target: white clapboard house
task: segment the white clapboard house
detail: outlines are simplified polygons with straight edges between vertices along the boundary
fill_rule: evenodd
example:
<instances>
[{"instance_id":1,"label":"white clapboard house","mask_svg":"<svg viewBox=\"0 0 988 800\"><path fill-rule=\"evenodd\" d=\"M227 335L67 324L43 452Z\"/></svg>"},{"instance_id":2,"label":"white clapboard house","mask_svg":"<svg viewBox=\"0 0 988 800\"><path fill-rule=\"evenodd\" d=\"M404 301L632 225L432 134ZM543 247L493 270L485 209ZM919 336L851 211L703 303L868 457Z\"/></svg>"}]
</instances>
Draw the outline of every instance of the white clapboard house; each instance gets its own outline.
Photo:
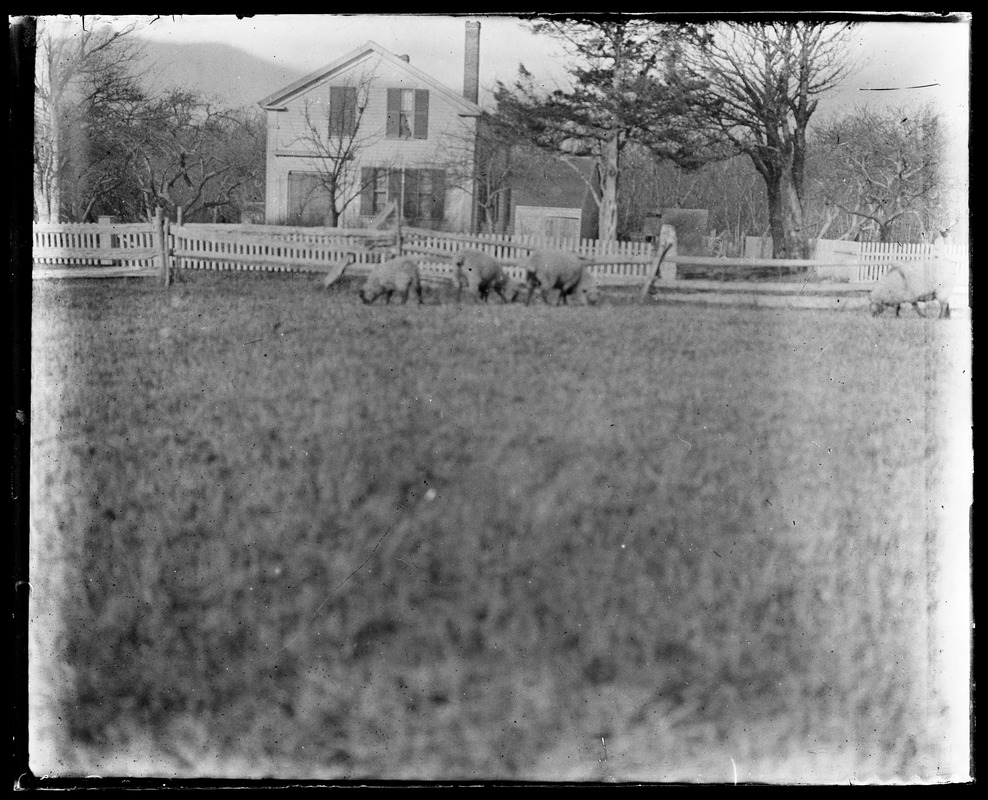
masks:
<instances>
[{"instance_id":1,"label":"white clapboard house","mask_svg":"<svg viewBox=\"0 0 988 800\"><path fill-rule=\"evenodd\" d=\"M456 92L412 64L408 56L392 54L371 40L314 72L259 101L267 116L267 143L265 221L269 224L367 226L399 209L406 224L438 230L467 231L473 229L476 211L473 199L474 155L481 110L477 103L479 83L479 22L466 22L463 93Z\"/></svg>"}]
</instances>

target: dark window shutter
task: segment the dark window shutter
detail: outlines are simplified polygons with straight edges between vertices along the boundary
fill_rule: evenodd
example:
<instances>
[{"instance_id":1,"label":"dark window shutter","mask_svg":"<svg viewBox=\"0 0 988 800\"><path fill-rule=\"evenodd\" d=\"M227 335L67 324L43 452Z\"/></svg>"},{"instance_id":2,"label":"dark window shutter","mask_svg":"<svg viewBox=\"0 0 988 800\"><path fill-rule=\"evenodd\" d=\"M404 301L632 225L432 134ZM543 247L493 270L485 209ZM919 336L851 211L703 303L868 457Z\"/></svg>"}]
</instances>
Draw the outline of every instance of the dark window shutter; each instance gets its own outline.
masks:
<instances>
[{"instance_id":1,"label":"dark window shutter","mask_svg":"<svg viewBox=\"0 0 988 800\"><path fill-rule=\"evenodd\" d=\"M341 136L343 128L344 106L345 103L344 94L345 87L330 86L330 93L329 116L329 133L330 137L337 137Z\"/></svg>"},{"instance_id":2,"label":"dark window shutter","mask_svg":"<svg viewBox=\"0 0 988 800\"><path fill-rule=\"evenodd\" d=\"M445 171L441 170L432 170L432 202L431 217L434 222L440 222L444 219L445 213Z\"/></svg>"},{"instance_id":3,"label":"dark window shutter","mask_svg":"<svg viewBox=\"0 0 988 800\"><path fill-rule=\"evenodd\" d=\"M429 95L429 90L415 90L414 119L414 138L419 139L424 139L428 137Z\"/></svg>"},{"instance_id":4,"label":"dark window shutter","mask_svg":"<svg viewBox=\"0 0 988 800\"><path fill-rule=\"evenodd\" d=\"M352 136L356 134L357 129L359 122L357 87L349 87L347 94L347 105L349 118L346 122L347 126L348 134Z\"/></svg>"},{"instance_id":5,"label":"dark window shutter","mask_svg":"<svg viewBox=\"0 0 988 800\"><path fill-rule=\"evenodd\" d=\"M405 169L404 202L402 212L403 216L409 220L416 220L421 214L419 207L419 185L418 176L419 170L413 169Z\"/></svg>"},{"instance_id":6,"label":"dark window shutter","mask_svg":"<svg viewBox=\"0 0 988 800\"><path fill-rule=\"evenodd\" d=\"M387 111L386 134L387 138L397 138L399 135L399 120L401 101L401 89L387 89Z\"/></svg>"},{"instance_id":7,"label":"dark window shutter","mask_svg":"<svg viewBox=\"0 0 988 800\"><path fill-rule=\"evenodd\" d=\"M348 86L330 88L330 135L334 137L342 137L349 138L355 133L356 123L356 87Z\"/></svg>"},{"instance_id":8,"label":"dark window shutter","mask_svg":"<svg viewBox=\"0 0 988 800\"><path fill-rule=\"evenodd\" d=\"M362 167L361 174L360 211L361 215L371 216L375 213L374 208L375 168L367 167Z\"/></svg>"}]
</instances>

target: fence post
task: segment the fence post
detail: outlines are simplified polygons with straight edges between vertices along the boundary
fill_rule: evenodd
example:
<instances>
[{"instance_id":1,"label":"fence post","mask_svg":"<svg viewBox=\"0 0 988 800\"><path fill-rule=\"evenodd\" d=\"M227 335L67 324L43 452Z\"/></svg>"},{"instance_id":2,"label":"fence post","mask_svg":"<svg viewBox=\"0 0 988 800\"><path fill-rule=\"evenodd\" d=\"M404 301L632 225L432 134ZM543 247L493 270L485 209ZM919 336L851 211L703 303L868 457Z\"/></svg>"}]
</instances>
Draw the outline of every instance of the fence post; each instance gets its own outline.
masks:
<instances>
[{"instance_id":1,"label":"fence post","mask_svg":"<svg viewBox=\"0 0 988 800\"><path fill-rule=\"evenodd\" d=\"M155 217L155 223L159 244L161 262L162 280L165 287L169 286L171 280L167 238L168 234L169 222L165 216L162 207L157 207Z\"/></svg>"},{"instance_id":2,"label":"fence post","mask_svg":"<svg viewBox=\"0 0 988 800\"><path fill-rule=\"evenodd\" d=\"M179 205L177 208L177 214L176 223L177 227L183 226L184 210L183 206ZM184 267L184 263L180 262L178 258L174 257L174 247L171 251L172 255L172 267L175 268Z\"/></svg>"},{"instance_id":3,"label":"fence post","mask_svg":"<svg viewBox=\"0 0 988 800\"><path fill-rule=\"evenodd\" d=\"M119 246L118 237L112 233L99 233L99 249L111 249ZM98 224L101 226L114 224L117 219L113 216L98 216ZM116 260L109 259L101 259L99 263L102 265L114 265L118 263Z\"/></svg>"},{"instance_id":4,"label":"fence post","mask_svg":"<svg viewBox=\"0 0 988 800\"><path fill-rule=\"evenodd\" d=\"M678 251L676 231L674 227L670 225L663 225L660 230L659 241L660 245L663 249L665 256L660 267L660 276L662 280L677 280L677 249ZM667 233L665 237L661 236L663 232Z\"/></svg>"}]
</instances>

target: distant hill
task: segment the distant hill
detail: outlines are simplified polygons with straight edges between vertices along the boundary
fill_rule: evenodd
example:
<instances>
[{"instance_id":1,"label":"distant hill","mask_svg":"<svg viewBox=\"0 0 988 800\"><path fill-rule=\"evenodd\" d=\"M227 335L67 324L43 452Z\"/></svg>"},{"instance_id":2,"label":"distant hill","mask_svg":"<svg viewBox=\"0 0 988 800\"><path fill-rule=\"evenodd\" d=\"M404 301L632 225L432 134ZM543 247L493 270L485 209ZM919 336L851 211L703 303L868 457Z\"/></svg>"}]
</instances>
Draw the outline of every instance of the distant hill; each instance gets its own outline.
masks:
<instances>
[{"instance_id":1,"label":"distant hill","mask_svg":"<svg viewBox=\"0 0 988 800\"><path fill-rule=\"evenodd\" d=\"M258 58L239 48L221 43L177 44L145 40L145 56L143 65L147 72L146 80L148 87L158 90L174 87L199 90L225 107L256 106L257 101L284 86L302 77L305 73Z\"/></svg>"}]
</instances>

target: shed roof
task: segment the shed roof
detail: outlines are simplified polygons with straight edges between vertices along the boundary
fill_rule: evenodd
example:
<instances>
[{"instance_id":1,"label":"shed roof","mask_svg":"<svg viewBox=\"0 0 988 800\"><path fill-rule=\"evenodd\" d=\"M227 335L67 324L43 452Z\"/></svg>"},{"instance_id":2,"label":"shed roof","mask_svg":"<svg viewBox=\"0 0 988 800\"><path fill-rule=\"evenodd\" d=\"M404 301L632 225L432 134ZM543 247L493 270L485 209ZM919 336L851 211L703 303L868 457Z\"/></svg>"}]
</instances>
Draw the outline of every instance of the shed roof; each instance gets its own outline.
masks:
<instances>
[{"instance_id":1,"label":"shed roof","mask_svg":"<svg viewBox=\"0 0 988 800\"><path fill-rule=\"evenodd\" d=\"M588 183L594 180L595 159L588 157L569 157L566 163L554 158L539 158L525 173L525 178L517 181L513 188L513 197L515 205L566 208L582 208L589 189Z\"/></svg>"},{"instance_id":2,"label":"shed roof","mask_svg":"<svg viewBox=\"0 0 988 800\"><path fill-rule=\"evenodd\" d=\"M258 101L258 105L267 110L279 110L284 108L293 98L336 73L344 70L363 60L376 54L384 61L399 69L406 71L415 79L425 84L448 100L462 116L478 116L482 113L480 107L411 64L386 50L375 42L369 41L326 65Z\"/></svg>"}]
</instances>

